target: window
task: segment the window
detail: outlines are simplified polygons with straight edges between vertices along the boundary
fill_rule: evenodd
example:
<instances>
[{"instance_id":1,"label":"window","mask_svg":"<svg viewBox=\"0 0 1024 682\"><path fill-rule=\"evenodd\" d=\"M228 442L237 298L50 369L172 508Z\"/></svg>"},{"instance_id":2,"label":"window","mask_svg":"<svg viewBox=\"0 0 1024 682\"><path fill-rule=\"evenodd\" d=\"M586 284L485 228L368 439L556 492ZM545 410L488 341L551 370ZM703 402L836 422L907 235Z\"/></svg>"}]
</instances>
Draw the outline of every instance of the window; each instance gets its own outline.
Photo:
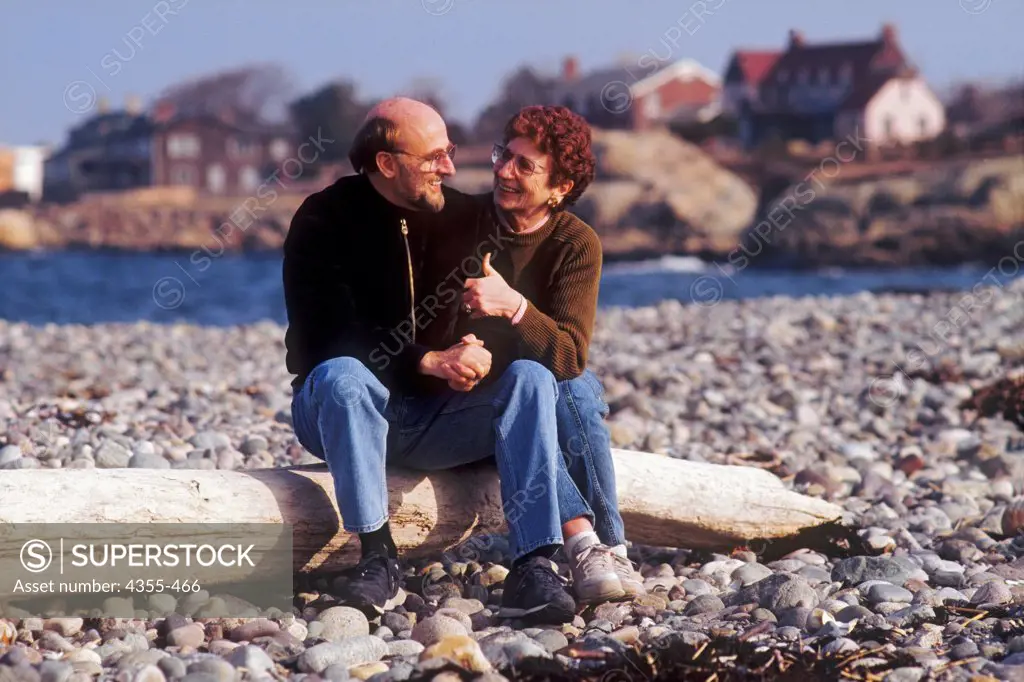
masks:
<instances>
[{"instance_id":1,"label":"window","mask_svg":"<svg viewBox=\"0 0 1024 682\"><path fill-rule=\"evenodd\" d=\"M801 68L798 72L798 83L801 85L806 85L809 80L809 71L805 68Z\"/></svg>"},{"instance_id":2,"label":"window","mask_svg":"<svg viewBox=\"0 0 1024 682\"><path fill-rule=\"evenodd\" d=\"M212 164L207 169L206 177L207 187L211 193L220 194L224 191L226 183L226 174L224 168L219 164Z\"/></svg>"},{"instance_id":3,"label":"window","mask_svg":"<svg viewBox=\"0 0 1024 682\"><path fill-rule=\"evenodd\" d=\"M920 116L918 121L919 129L919 133L921 137L927 137L929 128L928 124L928 120L926 116Z\"/></svg>"},{"instance_id":4,"label":"window","mask_svg":"<svg viewBox=\"0 0 1024 682\"><path fill-rule=\"evenodd\" d=\"M242 190L249 191L254 190L258 187L260 180L257 170L251 166L245 166L240 169L239 174L239 185Z\"/></svg>"},{"instance_id":5,"label":"window","mask_svg":"<svg viewBox=\"0 0 1024 682\"><path fill-rule=\"evenodd\" d=\"M818 75L818 80L819 84L826 86L830 84L830 72L828 68L823 66L819 68Z\"/></svg>"},{"instance_id":6,"label":"window","mask_svg":"<svg viewBox=\"0 0 1024 682\"><path fill-rule=\"evenodd\" d=\"M891 115L887 115L884 120L884 133L886 138L890 140L894 137L894 117Z\"/></svg>"},{"instance_id":7,"label":"window","mask_svg":"<svg viewBox=\"0 0 1024 682\"><path fill-rule=\"evenodd\" d=\"M288 153L289 149L288 143L286 140L278 138L273 141L270 147L270 154L274 161L280 162L284 160Z\"/></svg>"},{"instance_id":8,"label":"window","mask_svg":"<svg viewBox=\"0 0 1024 682\"><path fill-rule=\"evenodd\" d=\"M904 80L900 82L900 90L901 98L903 102L909 102L911 95L911 84L909 80Z\"/></svg>"},{"instance_id":9,"label":"window","mask_svg":"<svg viewBox=\"0 0 1024 682\"><path fill-rule=\"evenodd\" d=\"M242 158L249 157L255 154L257 150L257 146L253 141L246 139L240 139L232 137L227 139L227 153L234 158Z\"/></svg>"},{"instance_id":10,"label":"window","mask_svg":"<svg viewBox=\"0 0 1024 682\"><path fill-rule=\"evenodd\" d=\"M852 80L852 65L848 62L844 62L839 72L839 79L842 85L849 85Z\"/></svg>"},{"instance_id":11,"label":"window","mask_svg":"<svg viewBox=\"0 0 1024 682\"><path fill-rule=\"evenodd\" d=\"M167 144L168 155L172 158L197 158L200 153L200 143L199 139L196 135L187 133L172 134L168 139Z\"/></svg>"},{"instance_id":12,"label":"window","mask_svg":"<svg viewBox=\"0 0 1024 682\"><path fill-rule=\"evenodd\" d=\"M172 185L194 186L195 182L194 180L195 176L192 167L188 166L175 166L171 171L170 177Z\"/></svg>"},{"instance_id":13,"label":"window","mask_svg":"<svg viewBox=\"0 0 1024 682\"><path fill-rule=\"evenodd\" d=\"M786 69L780 69L777 74L777 80L780 84L784 84L788 81L789 73Z\"/></svg>"}]
</instances>

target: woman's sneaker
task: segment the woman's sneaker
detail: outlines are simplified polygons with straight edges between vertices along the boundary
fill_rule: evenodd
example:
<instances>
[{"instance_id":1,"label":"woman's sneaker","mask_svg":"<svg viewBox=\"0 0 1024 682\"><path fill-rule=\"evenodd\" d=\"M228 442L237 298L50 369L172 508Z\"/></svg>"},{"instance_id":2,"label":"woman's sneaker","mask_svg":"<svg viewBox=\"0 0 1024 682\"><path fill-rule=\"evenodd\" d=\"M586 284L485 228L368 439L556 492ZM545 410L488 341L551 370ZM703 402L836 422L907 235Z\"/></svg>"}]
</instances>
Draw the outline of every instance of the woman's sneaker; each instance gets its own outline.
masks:
<instances>
[{"instance_id":1,"label":"woman's sneaker","mask_svg":"<svg viewBox=\"0 0 1024 682\"><path fill-rule=\"evenodd\" d=\"M565 587L565 581L557 574L551 561L543 557L532 557L519 564L514 564L503 584L501 617L516 618L538 623L561 624L571 622L576 615L576 602Z\"/></svg>"},{"instance_id":2,"label":"woman's sneaker","mask_svg":"<svg viewBox=\"0 0 1024 682\"><path fill-rule=\"evenodd\" d=\"M613 559L615 571L624 590L628 598L634 598L638 596L646 595L647 591L643 584L643 579L627 556L627 551L625 545L618 545L610 548Z\"/></svg>"},{"instance_id":3,"label":"woman's sneaker","mask_svg":"<svg viewBox=\"0 0 1024 682\"><path fill-rule=\"evenodd\" d=\"M619 600L625 597L626 593L616 570L616 563L611 548L601 543L595 534L588 534L588 537L581 538L573 547L574 554L568 557L573 583L573 590L580 603L598 603ZM571 554L567 549L566 554Z\"/></svg>"}]
</instances>

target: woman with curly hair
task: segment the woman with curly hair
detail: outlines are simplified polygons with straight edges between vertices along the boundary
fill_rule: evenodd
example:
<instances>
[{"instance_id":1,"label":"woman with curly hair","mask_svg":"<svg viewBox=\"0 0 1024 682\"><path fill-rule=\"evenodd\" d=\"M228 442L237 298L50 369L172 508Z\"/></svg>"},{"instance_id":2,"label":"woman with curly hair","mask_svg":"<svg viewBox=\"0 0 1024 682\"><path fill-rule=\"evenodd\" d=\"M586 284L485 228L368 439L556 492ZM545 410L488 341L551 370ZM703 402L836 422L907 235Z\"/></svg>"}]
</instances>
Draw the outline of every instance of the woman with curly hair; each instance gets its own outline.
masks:
<instances>
[{"instance_id":1,"label":"woman with curly hair","mask_svg":"<svg viewBox=\"0 0 1024 682\"><path fill-rule=\"evenodd\" d=\"M563 548L570 565L576 600L590 603L636 596L645 593L641 579L626 556L625 537L617 503L609 434L604 422L608 412L600 381L586 366L595 321L602 264L602 244L592 228L566 209L580 198L594 178L596 162L591 147L591 130L586 120L563 106L530 106L515 114L505 126L502 142L493 148L494 190L481 198L486 206L480 230L489 230L494 251L484 254L480 277L467 280L462 300L461 335L473 334L492 354L491 376L500 376L503 367L516 360L534 360L550 370L558 382L558 437L568 471L590 508L590 516L562 517ZM515 569L505 584L505 598L514 601L517 582Z\"/></svg>"}]
</instances>

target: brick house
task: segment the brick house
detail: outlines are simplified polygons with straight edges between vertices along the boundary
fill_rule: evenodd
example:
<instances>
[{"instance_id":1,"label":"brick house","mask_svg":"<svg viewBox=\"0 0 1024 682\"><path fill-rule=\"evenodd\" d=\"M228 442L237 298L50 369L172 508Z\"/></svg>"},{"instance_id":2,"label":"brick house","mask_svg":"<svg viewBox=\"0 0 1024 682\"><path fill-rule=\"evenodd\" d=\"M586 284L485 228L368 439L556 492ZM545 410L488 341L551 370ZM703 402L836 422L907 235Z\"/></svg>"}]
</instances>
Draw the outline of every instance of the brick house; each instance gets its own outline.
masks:
<instances>
[{"instance_id":1,"label":"brick house","mask_svg":"<svg viewBox=\"0 0 1024 682\"><path fill-rule=\"evenodd\" d=\"M753 59L752 77L749 85L727 72L726 79L733 88L731 102L738 112L741 142L749 149L772 139L790 140L801 139L813 144L858 133L873 146L911 143L934 138L942 132L946 124L944 106L904 53L894 27L887 23L875 39L853 42L808 44L799 32L791 30L788 46L763 74L758 72L770 61L768 56ZM730 61L729 69L743 60L738 52Z\"/></svg>"},{"instance_id":2,"label":"brick house","mask_svg":"<svg viewBox=\"0 0 1024 682\"><path fill-rule=\"evenodd\" d=\"M292 153L294 136L287 126L258 123L233 117L202 112L189 113L175 111L172 107L159 105L150 113L144 114L129 110L99 114L70 131L66 144L45 161L44 194L48 199L69 200L85 192L115 191L144 187L188 186L206 195L242 195L254 191L281 161Z\"/></svg>"},{"instance_id":3,"label":"brick house","mask_svg":"<svg viewBox=\"0 0 1024 682\"><path fill-rule=\"evenodd\" d=\"M567 106L587 118L589 122L598 127L641 130L680 120L705 120L717 114L720 85L719 76L693 60L685 59L663 65L652 63L645 66L643 57L634 64L612 66L581 76L577 59L568 56L564 61L561 75L552 86L551 103Z\"/></svg>"}]
</instances>

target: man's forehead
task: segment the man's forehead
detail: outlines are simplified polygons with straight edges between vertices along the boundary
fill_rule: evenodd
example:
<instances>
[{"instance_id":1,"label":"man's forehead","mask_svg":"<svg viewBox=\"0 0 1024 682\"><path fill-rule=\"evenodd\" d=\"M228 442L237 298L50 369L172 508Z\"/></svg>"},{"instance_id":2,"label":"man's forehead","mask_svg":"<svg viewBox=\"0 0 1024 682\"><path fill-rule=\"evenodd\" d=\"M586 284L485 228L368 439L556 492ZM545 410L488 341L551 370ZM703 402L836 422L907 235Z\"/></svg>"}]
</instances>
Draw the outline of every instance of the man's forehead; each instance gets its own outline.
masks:
<instances>
[{"instance_id":1,"label":"man's forehead","mask_svg":"<svg viewBox=\"0 0 1024 682\"><path fill-rule=\"evenodd\" d=\"M418 121L411 121L404 125L399 125L398 132L399 141L411 151L418 153L424 153L443 149L449 145L444 123L420 120Z\"/></svg>"}]
</instances>

